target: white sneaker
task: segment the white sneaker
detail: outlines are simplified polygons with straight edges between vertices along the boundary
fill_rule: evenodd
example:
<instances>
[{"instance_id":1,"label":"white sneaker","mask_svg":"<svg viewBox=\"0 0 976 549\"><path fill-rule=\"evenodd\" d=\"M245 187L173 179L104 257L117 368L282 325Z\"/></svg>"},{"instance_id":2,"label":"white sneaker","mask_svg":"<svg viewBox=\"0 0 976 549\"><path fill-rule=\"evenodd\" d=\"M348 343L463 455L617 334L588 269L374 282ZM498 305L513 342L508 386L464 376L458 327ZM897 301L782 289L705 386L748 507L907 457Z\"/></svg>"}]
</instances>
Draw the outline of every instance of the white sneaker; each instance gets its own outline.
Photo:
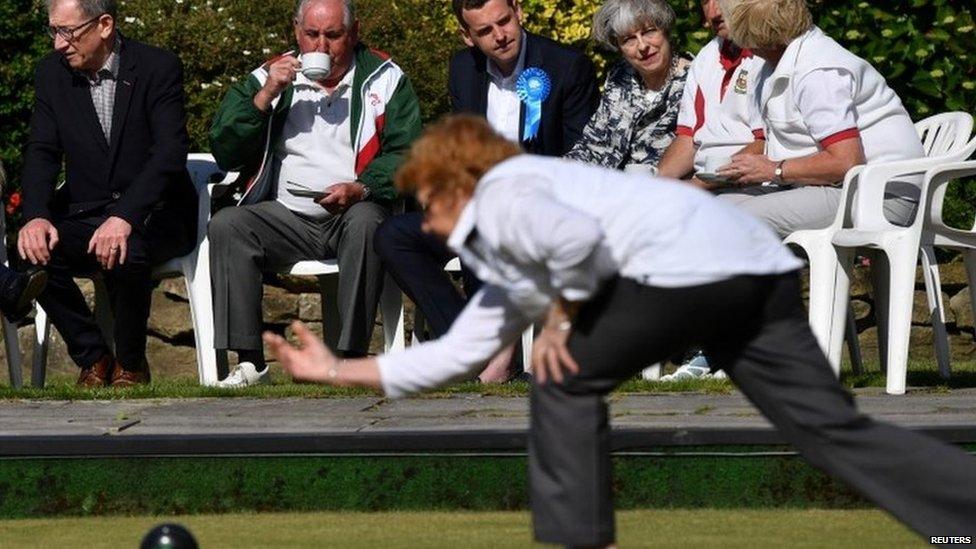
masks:
<instances>
[{"instance_id":1,"label":"white sneaker","mask_svg":"<svg viewBox=\"0 0 976 549\"><path fill-rule=\"evenodd\" d=\"M255 365L251 362L241 362L235 368L225 379L216 383L216 387L225 388L240 388L254 385L270 383L270 368L266 366L263 371L258 372Z\"/></svg>"},{"instance_id":2,"label":"white sneaker","mask_svg":"<svg viewBox=\"0 0 976 549\"><path fill-rule=\"evenodd\" d=\"M659 381L661 378L661 371L662 363L655 363L643 369L641 373L641 378L648 381Z\"/></svg>"},{"instance_id":3,"label":"white sneaker","mask_svg":"<svg viewBox=\"0 0 976 549\"><path fill-rule=\"evenodd\" d=\"M687 362L679 367L675 372L661 377L660 380L666 382L683 380L711 378L712 376L709 364L703 353L699 352Z\"/></svg>"}]
</instances>

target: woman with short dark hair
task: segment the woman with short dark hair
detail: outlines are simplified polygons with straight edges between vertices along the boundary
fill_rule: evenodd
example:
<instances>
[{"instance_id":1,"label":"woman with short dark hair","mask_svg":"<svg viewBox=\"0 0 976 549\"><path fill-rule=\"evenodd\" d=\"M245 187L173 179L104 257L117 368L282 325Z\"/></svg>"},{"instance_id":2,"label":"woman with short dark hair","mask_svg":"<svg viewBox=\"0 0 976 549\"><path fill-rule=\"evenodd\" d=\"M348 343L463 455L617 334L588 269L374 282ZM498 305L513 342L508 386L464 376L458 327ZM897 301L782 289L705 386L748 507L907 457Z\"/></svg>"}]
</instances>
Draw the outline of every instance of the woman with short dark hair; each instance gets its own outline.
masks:
<instances>
[{"instance_id":1,"label":"woman with short dark hair","mask_svg":"<svg viewBox=\"0 0 976 549\"><path fill-rule=\"evenodd\" d=\"M619 53L622 59L609 68L599 107L583 130L582 136L566 156L573 159L614 169L626 169L652 173L675 135L679 108L690 61L674 54L670 38L675 19L675 13L665 0L607 0L594 15L591 35L602 47Z\"/></svg>"}]
</instances>

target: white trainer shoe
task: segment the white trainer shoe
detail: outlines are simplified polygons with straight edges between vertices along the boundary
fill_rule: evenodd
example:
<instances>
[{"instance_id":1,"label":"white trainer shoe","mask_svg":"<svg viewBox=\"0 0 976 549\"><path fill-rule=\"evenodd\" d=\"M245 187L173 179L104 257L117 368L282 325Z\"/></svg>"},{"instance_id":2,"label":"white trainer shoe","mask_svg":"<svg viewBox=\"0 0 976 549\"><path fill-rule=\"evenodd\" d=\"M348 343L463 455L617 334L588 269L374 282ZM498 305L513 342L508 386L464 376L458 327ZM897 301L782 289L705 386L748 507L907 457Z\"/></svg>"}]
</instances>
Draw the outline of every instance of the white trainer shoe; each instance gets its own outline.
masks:
<instances>
[{"instance_id":1,"label":"white trainer shoe","mask_svg":"<svg viewBox=\"0 0 976 549\"><path fill-rule=\"evenodd\" d=\"M225 388L240 388L254 385L270 383L270 368L266 366L262 371L258 372L255 365L251 362L241 362L235 368L225 379L216 383L216 387Z\"/></svg>"},{"instance_id":2,"label":"white trainer shoe","mask_svg":"<svg viewBox=\"0 0 976 549\"><path fill-rule=\"evenodd\" d=\"M707 360L703 353L699 352L687 362L679 367L675 372L661 377L660 380L665 382L695 379L701 379L713 377Z\"/></svg>"},{"instance_id":3,"label":"white trainer shoe","mask_svg":"<svg viewBox=\"0 0 976 549\"><path fill-rule=\"evenodd\" d=\"M655 363L643 369L641 373L641 378L648 381L659 381L661 378L661 371L662 363Z\"/></svg>"}]
</instances>

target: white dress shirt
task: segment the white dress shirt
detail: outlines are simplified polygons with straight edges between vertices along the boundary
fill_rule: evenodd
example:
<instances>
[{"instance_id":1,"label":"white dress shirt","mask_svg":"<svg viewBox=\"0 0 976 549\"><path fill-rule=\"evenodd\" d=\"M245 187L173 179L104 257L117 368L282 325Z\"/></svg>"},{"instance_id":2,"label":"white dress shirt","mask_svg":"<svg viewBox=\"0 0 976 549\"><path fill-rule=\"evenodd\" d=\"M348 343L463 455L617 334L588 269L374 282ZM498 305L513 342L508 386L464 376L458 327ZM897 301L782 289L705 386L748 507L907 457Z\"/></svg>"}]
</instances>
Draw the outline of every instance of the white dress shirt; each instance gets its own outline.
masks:
<instances>
[{"instance_id":1,"label":"white dress shirt","mask_svg":"<svg viewBox=\"0 0 976 549\"><path fill-rule=\"evenodd\" d=\"M516 86L517 80L524 68L526 35L523 31L517 64L509 76L503 76L491 60L487 60L487 73L489 77L489 84L487 97L486 118L493 129L508 140L516 143L520 142L520 124L521 102L516 92Z\"/></svg>"},{"instance_id":2,"label":"white dress shirt","mask_svg":"<svg viewBox=\"0 0 976 549\"><path fill-rule=\"evenodd\" d=\"M383 387L388 396L398 397L472 374L532 322L542 318L557 295L574 302L592 299L604 281L617 275L654 287L686 287L712 283L736 276L777 274L799 269L801 264L766 224L692 186L661 178L651 179L557 158L520 155L493 168L480 181L475 193L464 209L447 243L485 285L470 301L444 337L378 359Z\"/></svg>"}]
</instances>

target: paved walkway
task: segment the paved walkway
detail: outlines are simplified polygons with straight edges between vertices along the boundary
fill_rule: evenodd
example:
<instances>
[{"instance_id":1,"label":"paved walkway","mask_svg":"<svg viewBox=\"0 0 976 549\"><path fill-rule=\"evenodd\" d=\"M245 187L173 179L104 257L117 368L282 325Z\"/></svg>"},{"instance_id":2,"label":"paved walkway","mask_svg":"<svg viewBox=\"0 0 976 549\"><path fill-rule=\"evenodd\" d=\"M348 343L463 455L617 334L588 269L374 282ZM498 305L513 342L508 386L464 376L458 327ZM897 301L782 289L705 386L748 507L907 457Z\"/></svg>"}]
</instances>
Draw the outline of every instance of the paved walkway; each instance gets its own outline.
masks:
<instances>
[{"instance_id":1,"label":"paved walkway","mask_svg":"<svg viewBox=\"0 0 976 549\"><path fill-rule=\"evenodd\" d=\"M100 401L0 401L0 456L119 454L327 453L421 451L517 451L524 448L528 419L528 399L464 394L443 398L419 398L395 401L378 398L276 399L220 398ZM617 450L640 447L724 444L779 444L783 440L741 395L669 393L613 395L611 410ZM962 389L944 393L916 393L898 397L885 395L878 388L857 391L860 410L880 419L928 432L952 442L976 443L976 389Z\"/></svg>"}]
</instances>

